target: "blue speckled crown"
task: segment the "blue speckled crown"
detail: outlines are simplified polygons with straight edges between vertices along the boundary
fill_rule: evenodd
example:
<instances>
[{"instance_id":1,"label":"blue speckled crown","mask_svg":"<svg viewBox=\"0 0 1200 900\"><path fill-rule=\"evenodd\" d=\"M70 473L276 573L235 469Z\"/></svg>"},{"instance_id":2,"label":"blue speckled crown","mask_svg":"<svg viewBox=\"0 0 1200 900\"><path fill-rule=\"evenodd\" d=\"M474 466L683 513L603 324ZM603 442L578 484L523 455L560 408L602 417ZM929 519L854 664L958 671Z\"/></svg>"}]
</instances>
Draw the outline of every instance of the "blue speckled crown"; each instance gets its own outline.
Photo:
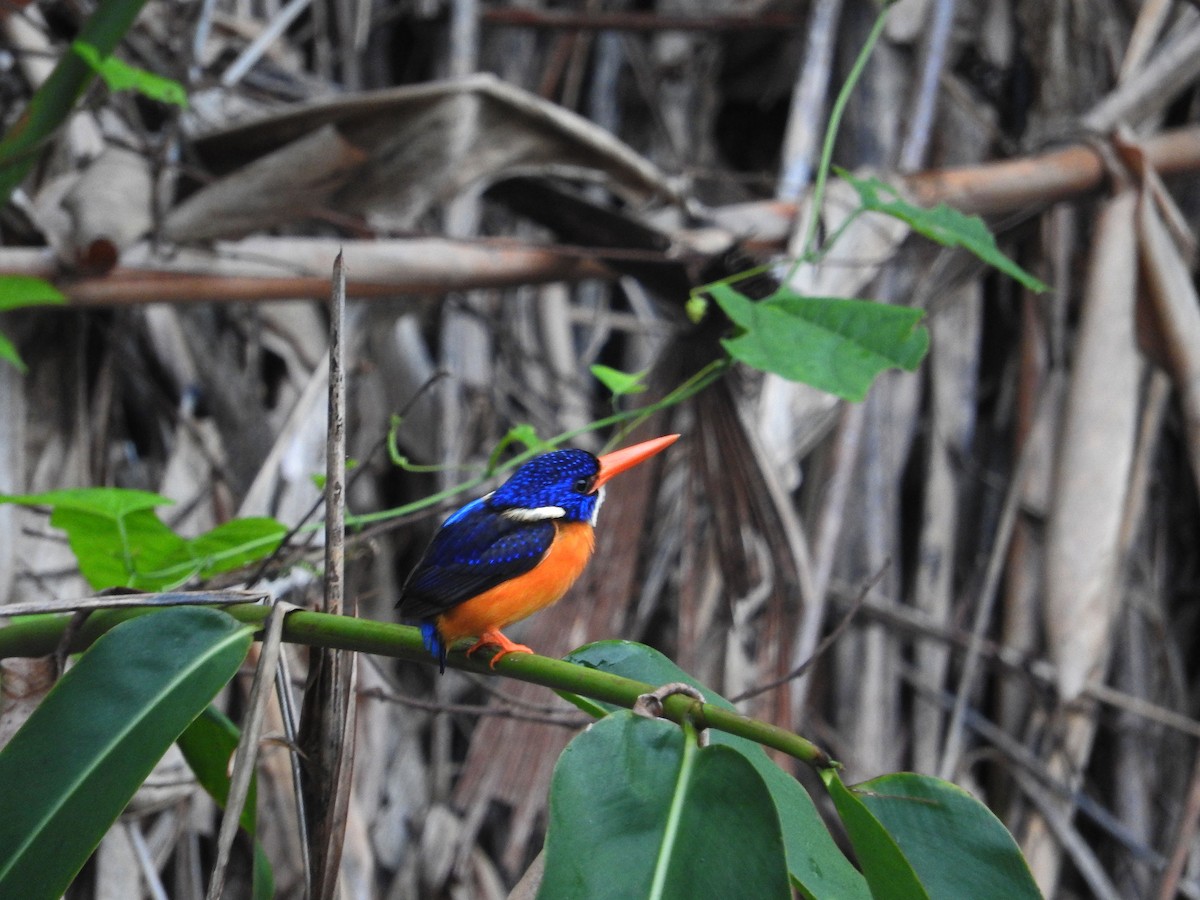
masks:
<instances>
[{"instance_id":1,"label":"blue speckled crown","mask_svg":"<svg viewBox=\"0 0 1200 900\"><path fill-rule=\"evenodd\" d=\"M565 449L551 452L537 457L521 466L487 501L490 507L498 509L560 507L566 511L565 518L572 521L586 521L590 519L598 498L596 493L590 493L590 481L599 473L600 467L597 457L586 451L575 449ZM579 488L588 483L585 491Z\"/></svg>"}]
</instances>

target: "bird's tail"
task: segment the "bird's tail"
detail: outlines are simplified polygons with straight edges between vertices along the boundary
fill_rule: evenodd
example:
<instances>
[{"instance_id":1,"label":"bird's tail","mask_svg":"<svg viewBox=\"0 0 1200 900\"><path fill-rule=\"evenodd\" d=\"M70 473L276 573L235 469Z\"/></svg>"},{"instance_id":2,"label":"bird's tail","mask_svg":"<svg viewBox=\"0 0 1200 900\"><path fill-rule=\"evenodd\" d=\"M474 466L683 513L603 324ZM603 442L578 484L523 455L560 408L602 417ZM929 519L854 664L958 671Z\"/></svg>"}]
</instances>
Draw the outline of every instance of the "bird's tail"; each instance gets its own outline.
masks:
<instances>
[{"instance_id":1,"label":"bird's tail","mask_svg":"<svg viewBox=\"0 0 1200 900\"><path fill-rule=\"evenodd\" d=\"M419 625L425 647L439 662L440 673L444 674L446 665L447 649L438 631L436 623L432 621L422 621Z\"/></svg>"}]
</instances>

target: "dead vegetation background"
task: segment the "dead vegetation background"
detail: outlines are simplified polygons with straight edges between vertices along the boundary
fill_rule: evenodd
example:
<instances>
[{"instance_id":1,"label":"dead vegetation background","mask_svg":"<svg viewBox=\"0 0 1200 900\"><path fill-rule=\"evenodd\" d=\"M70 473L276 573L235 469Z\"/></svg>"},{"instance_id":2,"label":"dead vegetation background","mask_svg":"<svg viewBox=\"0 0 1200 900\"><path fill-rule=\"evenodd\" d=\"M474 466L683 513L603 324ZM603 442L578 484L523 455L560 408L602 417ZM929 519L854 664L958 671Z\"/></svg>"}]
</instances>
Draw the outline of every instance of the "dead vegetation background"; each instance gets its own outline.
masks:
<instances>
[{"instance_id":1,"label":"dead vegetation background","mask_svg":"<svg viewBox=\"0 0 1200 900\"><path fill-rule=\"evenodd\" d=\"M983 797L1019 838L1047 897L1197 897L1200 706L1195 659L1200 588L1200 316L1193 277L1199 153L1200 13L1194 3L1126 0L902 0L850 106L834 160L879 169L917 198L986 214L1011 255L1054 287L1043 297L879 224L801 278L812 289L925 307L933 349L920 374L885 376L862 405L849 406L777 379L742 371L646 427L686 435L660 467L628 474L603 510L597 561L569 598L517 634L548 655L608 636L648 641L750 712L815 738L858 779L904 768L944 775ZM209 0L190 4L152 0L121 49L125 59L188 85L187 112L94 88L0 218L0 272L51 276L71 299L68 309L6 318L32 371L0 370L0 491L122 484L172 496L171 525L192 534L234 515L270 514L295 523L319 496L309 476L324 469L327 277L339 246L349 271L349 454L363 463L347 497L351 512L387 509L454 483L517 422L552 436L609 409L586 367L650 368L653 397L716 354L719 327L690 328L681 313L688 286L785 253L798 234L829 104L876 13L867 1L479 4L470 0ZM342 888L344 897L504 897L539 849L551 765L581 721L544 689L364 662ZM105 842L74 896L146 896L139 843L172 897L195 897L214 831L212 807L171 763ZM0 108L10 125L88 9L57 0L2 9ZM39 517L0 509L0 596L15 601L85 595L65 545ZM347 586L363 615L390 619L398 586L436 521L429 516L371 527L351 548ZM286 750L266 749L259 818L282 896L298 896L300 869ZM46 688L47 668L24 660L4 664L3 730ZM392 413L404 411L399 443L413 461L447 467L435 475L399 471L376 450ZM318 581L305 567L276 575L274 590L311 603ZM804 676L783 680L850 616L848 624Z\"/></svg>"}]
</instances>

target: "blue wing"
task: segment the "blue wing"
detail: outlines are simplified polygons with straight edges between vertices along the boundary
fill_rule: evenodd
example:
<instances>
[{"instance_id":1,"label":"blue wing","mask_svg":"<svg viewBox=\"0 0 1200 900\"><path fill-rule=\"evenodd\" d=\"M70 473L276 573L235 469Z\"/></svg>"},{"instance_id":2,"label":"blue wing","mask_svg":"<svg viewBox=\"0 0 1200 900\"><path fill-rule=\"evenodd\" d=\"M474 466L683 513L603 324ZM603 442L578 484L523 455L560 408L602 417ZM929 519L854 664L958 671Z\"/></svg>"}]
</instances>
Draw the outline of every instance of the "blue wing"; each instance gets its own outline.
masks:
<instances>
[{"instance_id":1,"label":"blue wing","mask_svg":"<svg viewBox=\"0 0 1200 900\"><path fill-rule=\"evenodd\" d=\"M530 571L541 561L554 539L556 527L552 521L518 522L490 509L482 499L467 505L449 517L436 534L422 559L405 584L398 604L405 619L430 619L499 584Z\"/></svg>"}]
</instances>

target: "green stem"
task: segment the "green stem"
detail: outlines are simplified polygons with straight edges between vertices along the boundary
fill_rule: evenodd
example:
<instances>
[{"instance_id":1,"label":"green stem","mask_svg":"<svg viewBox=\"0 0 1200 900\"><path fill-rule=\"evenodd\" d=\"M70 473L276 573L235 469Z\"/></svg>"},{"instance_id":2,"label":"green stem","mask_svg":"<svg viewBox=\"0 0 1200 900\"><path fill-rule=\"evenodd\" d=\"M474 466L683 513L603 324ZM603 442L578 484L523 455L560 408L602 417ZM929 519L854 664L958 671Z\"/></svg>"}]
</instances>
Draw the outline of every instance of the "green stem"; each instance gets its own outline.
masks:
<instances>
[{"instance_id":1,"label":"green stem","mask_svg":"<svg viewBox=\"0 0 1200 900\"><path fill-rule=\"evenodd\" d=\"M647 896L649 900L660 900L664 897L668 872L675 853L675 845L678 839L679 824L682 817L686 797L699 750L696 733L689 723L683 723L684 735L683 754L676 780L676 788L673 794L665 825L661 849L658 855L651 885Z\"/></svg>"},{"instance_id":2,"label":"green stem","mask_svg":"<svg viewBox=\"0 0 1200 900\"><path fill-rule=\"evenodd\" d=\"M791 264L787 273L781 281L785 284L790 283L800 265L819 261L828 251L861 210L855 212L826 242L826 247L818 254L815 244L821 218L820 214L830 171L835 142L847 104L884 29L889 8L897 0L883 0L881 9L845 81L840 88L832 108L823 138L822 149L808 206L808 221L799 254ZM731 284L772 268L774 264L765 264L722 280L718 283ZM706 285L693 289L692 295L702 294L711 286Z\"/></svg>"},{"instance_id":3,"label":"green stem","mask_svg":"<svg viewBox=\"0 0 1200 900\"><path fill-rule=\"evenodd\" d=\"M889 7L894 0L886 0L871 30L835 100L825 132L820 161L817 170L809 206L809 221L796 266L814 254L817 231L836 138L849 99L860 78L884 28Z\"/></svg>"},{"instance_id":4,"label":"green stem","mask_svg":"<svg viewBox=\"0 0 1200 900\"><path fill-rule=\"evenodd\" d=\"M546 441L546 445L557 446L579 435L622 423L632 423L619 432L615 440L658 411L681 403L716 381L733 362L727 358L721 358L708 364L658 401L638 409L623 411L560 434ZM447 489L403 506L365 514L346 516L346 526L359 526L400 517L431 507L483 484L490 476L516 467L544 451L544 445L522 452L491 472L473 478ZM314 530L319 525L313 524L301 530Z\"/></svg>"},{"instance_id":5,"label":"green stem","mask_svg":"<svg viewBox=\"0 0 1200 900\"><path fill-rule=\"evenodd\" d=\"M450 654L447 666L484 675L496 674L632 709L638 697L659 687L572 663L532 654L510 654L498 662L493 673L485 660L475 660L456 652ZM432 665L434 660L424 648L418 629L393 623L306 611L291 612L284 626L284 640L292 643L375 654ZM680 695L671 695L663 703L665 717L679 723L689 722L697 729L714 728L784 752L819 771L836 764L815 744L785 729ZM72 617L65 615L25 616L0 629L0 659L11 657L35 657L55 653ZM125 620L152 612L162 607L139 607L99 611L91 614L73 635L68 651L82 651L106 631ZM225 608L228 613L245 623L262 628L271 608L255 604L239 604Z\"/></svg>"}]
</instances>

